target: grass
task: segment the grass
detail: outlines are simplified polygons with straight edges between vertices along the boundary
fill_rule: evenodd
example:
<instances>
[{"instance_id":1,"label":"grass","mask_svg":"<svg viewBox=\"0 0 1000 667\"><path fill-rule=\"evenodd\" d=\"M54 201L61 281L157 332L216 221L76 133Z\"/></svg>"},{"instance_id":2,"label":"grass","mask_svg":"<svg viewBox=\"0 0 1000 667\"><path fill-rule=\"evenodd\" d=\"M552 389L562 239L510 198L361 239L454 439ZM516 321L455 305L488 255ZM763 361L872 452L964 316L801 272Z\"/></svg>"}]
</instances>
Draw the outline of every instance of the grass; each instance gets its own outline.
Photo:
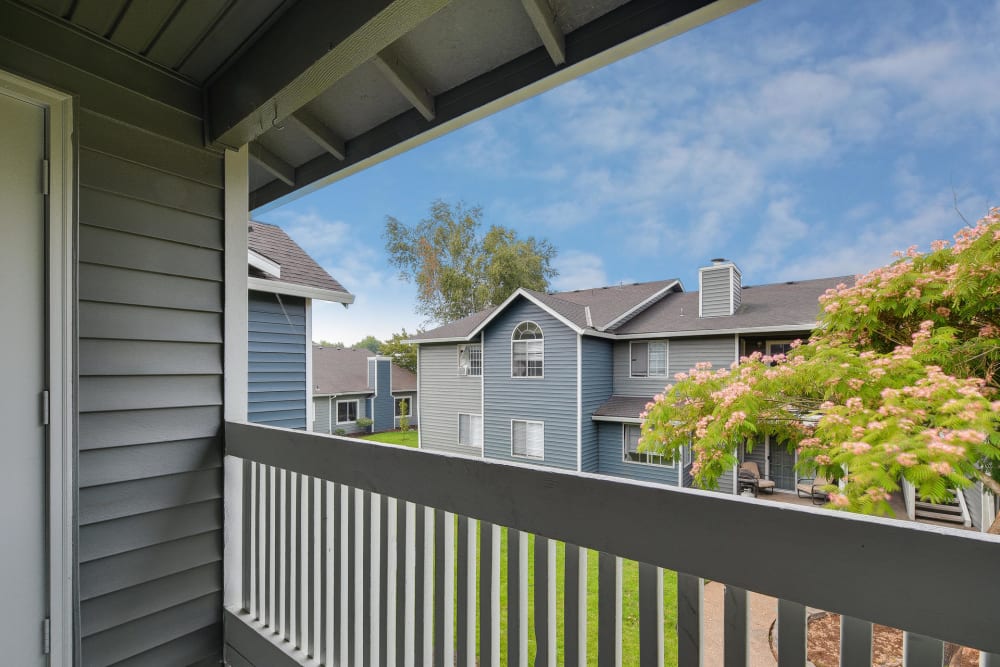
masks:
<instances>
[{"instance_id":1,"label":"grass","mask_svg":"<svg viewBox=\"0 0 1000 667\"><path fill-rule=\"evenodd\" d=\"M622 665L639 664L638 563L626 560L622 564ZM598 551L588 551L587 634L587 665L596 665L598 654ZM673 665L677 664L676 621L676 576L674 572L664 571L664 665ZM564 664L563 640L564 636L564 566L565 546L561 543L557 543L556 574L557 664ZM501 664L509 664L507 657L507 584L507 543L506 530L501 541L500 599L501 609ZM534 632L534 567L534 535L528 535L528 664L533 664L536 651ZM479 642L478 631L478 591L477 587L477 646Z\"/></svg>"},{"instance_id":2,"label":"grass","mask_svg":"<svg viewBox=\"0 0 1000 667\"><path fill-rule=\"evenodd\" d=\"M416 429L411 429L405 432L401 431L389 431L363 436L363 439L376 441L384 443L416 448L418 444L418 437Z\"/></svg>"}]
</instances>

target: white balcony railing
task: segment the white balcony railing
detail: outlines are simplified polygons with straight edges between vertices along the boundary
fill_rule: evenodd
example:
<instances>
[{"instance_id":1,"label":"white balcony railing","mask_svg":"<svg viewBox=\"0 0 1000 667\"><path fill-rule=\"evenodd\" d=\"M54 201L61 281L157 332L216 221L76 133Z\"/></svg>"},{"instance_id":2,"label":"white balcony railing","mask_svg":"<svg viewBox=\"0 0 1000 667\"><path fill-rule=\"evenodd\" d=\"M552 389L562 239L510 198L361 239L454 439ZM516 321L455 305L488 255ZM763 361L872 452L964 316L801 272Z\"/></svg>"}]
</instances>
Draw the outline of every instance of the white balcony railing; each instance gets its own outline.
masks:
<instances>
[{"instance_id":1,"label":"white balcony railing","mask_svg":"<svg viewBox=\"0 0 1000 667\"><path fill-rule=\"evenodd\" d=\"M227 455L242 460L242 572L240 604L230 605L226 615L227 658L232 665L500 665L501 615L507 619L507 665L526 665L529 633L536 643L536 665L556 665L556 644L564 646L564 664L587 664L587 548L598 551L598 665L621 664L621 559L639 562L639 641L641 665L663 665L663 569L677 571L677 661L682 666L701 665L703 650L703 580L724 583L724 664L748 665L748 590L777 597L778 663L800 667L806 664L806 605L841 614L841 665L870 664L873 622L903 629L906 667L942 664L944 641L983 650L981 664L1000 667L1000 633L995 608L1000 596L1000 542L986 535L608 478L429 453L373 443L230 422L226 426ZM534 535L533 579L534 628L528 628L528 534ZM507 531L507 606L500 608L501 532ZM557 598L557 541L564 543L562 594Z\"/></svg>"}]
</instances>

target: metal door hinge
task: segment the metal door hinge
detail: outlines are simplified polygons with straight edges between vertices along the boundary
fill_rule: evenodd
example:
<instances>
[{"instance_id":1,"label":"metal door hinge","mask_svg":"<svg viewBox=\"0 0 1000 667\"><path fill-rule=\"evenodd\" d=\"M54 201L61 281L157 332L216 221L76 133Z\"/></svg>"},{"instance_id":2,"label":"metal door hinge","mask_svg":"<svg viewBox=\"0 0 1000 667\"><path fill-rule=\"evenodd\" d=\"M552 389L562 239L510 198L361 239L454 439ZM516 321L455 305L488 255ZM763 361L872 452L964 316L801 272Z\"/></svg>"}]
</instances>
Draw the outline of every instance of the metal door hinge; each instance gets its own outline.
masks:
<instances>
[{"instance_id":1,"label":"metal door hinge","mask_svg":"<svg viewBox=\"0 0 1000 667\"><path fill-rule=\"evenodd\" d=\"M41 404L41 415L42 425L49 426L50 418L50 395L48 390L41 392L40 400Z\"/></svg>"},{"instance_id":2,"label":"metal door hinge","mask_svg":"<svg viewBox=\"0 0 1000 667\"><path fill-rule=\"evenodd\" d=\"M42 627L43 641L43 652L45 655L49 655L51 651L51 624L49 618L44 618Z\"/></svg>"},{"instance_id":3,"label":"metal door hinge","mask_svg":"<svg viewBox=\"0 0 1000 667\"><path fill-rule=\"evenodd\" d=\"M42 195L49 195L50 181L50 175L49 160L42 160Z\"/></svg>"}]
</instances>

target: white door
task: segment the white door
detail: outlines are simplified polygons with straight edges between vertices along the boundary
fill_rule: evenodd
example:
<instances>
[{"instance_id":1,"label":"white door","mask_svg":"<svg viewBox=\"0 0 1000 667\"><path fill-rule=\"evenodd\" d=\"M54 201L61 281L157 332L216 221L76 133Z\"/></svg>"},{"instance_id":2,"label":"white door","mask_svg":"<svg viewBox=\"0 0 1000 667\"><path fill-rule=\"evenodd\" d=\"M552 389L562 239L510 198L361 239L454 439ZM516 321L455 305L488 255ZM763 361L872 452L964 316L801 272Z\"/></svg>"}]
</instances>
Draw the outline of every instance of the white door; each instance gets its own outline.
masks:
<instances>
[{"instance_id":1,"label":"white door","mask_svg":"<svg viewBox=\"0 0 1000 667\"><path fill-rule=\"evenodd\" d=\"M42 423L41 394L45 387L46 328L45 323L45 225L41 167L45 149L45 113L43 108L0 92L0 328L0 491L0 613L0 650L4 665L45 665L42 626L47 610L46 481L46 430Z\"/></svg>"}]
</instances>

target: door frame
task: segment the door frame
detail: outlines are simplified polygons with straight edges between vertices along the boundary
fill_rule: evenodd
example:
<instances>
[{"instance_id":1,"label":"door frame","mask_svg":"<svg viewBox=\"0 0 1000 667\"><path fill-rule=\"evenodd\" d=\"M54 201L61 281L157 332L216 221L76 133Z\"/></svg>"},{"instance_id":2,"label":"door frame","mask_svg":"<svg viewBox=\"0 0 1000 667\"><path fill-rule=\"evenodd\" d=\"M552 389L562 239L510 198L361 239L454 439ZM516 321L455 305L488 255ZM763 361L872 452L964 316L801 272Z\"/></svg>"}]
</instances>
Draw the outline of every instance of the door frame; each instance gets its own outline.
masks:
<instances>
[{"instance_id":1,"label":"door frame","mask_svg":"<svg viewBox=\"0 0 1000 667\"><path fill-rule=\"evenodd\" d=\"M49 394L48 425L46 430L48 511L47 516L49 640L50 644L49 665L71 667L79 640L74 622L78 599L76 583L76 521L75 490L76 450L75 446L76 326L75 258L76 238L76 163L74 97L0 69L0 88L4 93L44 108L46 113L45 153L48 160L48 195L45 202L47 303L45 308L46 326L46 377ZM41 180L43 165L38 165Z\"/></svg>"}]
</instances>

